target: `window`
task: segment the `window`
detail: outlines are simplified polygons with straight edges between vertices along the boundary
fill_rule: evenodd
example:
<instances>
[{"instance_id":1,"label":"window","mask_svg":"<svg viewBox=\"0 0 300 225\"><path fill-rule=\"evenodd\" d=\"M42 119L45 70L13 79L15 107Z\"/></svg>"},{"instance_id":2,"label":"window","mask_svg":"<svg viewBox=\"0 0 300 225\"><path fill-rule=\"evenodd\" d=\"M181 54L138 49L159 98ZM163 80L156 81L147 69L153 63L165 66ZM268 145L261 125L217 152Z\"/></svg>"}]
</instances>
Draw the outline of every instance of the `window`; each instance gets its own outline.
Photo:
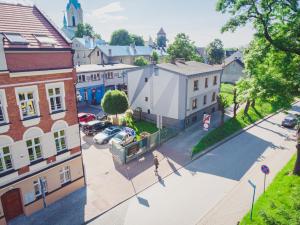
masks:
<instances>
[{"instance_id":1,"label":"window","mask_svg":"<svg viewBox=\"0 0 300 225\"><path fill-rule=\"evenodd\" d=\"M83 75L78 75L77 81L79 82L77 83L85 82L86 81L85 76L86 75L81 74Z\"/></svg>"},{"instance_id":2,"label":"window","mask_svg":"<svg viewBox=\"0 0 300 225\"><path fill-rule=\"evenodd\" d=\"M47 45L52 45L56 44L56 41L52 38L46 35L36 34L34 35L36 39L37 39L40 44Z\"/></svg>"},{"instance_id":3,"label":"window","mask_svg":"<svg viewBox=\"0 0 300 225\"><path fill-rule=\"evenodd\" d=\"M192 108L193 110L197 108L197 99L194 99L192 102Z\"/></svg>"},{"instance_id":4,"label":"window","mask_svg":"<svg viewBox=\"0 0 300 225\"><path fill-rule=\"evenodd\" d=\"M106 79L113 79L113 72L107 72L105 76L106 76Z\"/></svg>"},{"instance_id":5,"label":"window","mask_svg":"<svg viewBox=\"0 0 300 225\"><path fill-rule=\"evenodd\" d=\"M18 94L21 110L23 118L27 118L32 117L37 115L35 99L34 98L34 93L32 92L23 92Z\"/></svg>"},{"instance_id":6,"label":"window","mask_svg":"<svg viewBox=\"0 0 300 225\"><path fill-rule=\"evenodd\" d=\"M195 80L194 83L194 91L197 91L199 89L198 84L198 80Z\"/></svg>"},{"instance_id":7,"label":"window","mask_svg":"<svg viewBox=\"0 0 300 225\"><path fill-rule=\"evenodd\" d=\"M59 152L63 151L67 149L66 143L65 132L64 130L60 130L62 131L54 132L54 136L56 147L57 152Z\"/></svg>"},{"instance_id":8,"label":"window","mask_svg":"<svg viewBox=\"0 0 300 225\"><path fill-rule=\"evenodd\" d=\"M28 42L21 34L17 33L4 33L4 34L7 39L11 44L22 45L27 45L28 43Z\"/></svg>"},{"instance_id":9,"label":"window","mask_svg":"<svg viewBox=\"0 0 300 225\"><path fill-rule=\"evenodd\" d=\"M148 109L148 114L150 114L150 109Z\"/></svg>"},{"instance_id":10,"label":"window","mask_svg":"<svg viewBox=\"0 0 300 225\"><path fill-rule=\"evenodd\" d=\"M6 146L1 148L0 149L0 173L1 173L8 170L12 169L12 162L10 150L8 146Z\"/></svg>"},{"instance_id":11,"label":"window","mask_svg":"<svg viewBox=\"0 0 300 225\"><path fill-rule=\"evenodd\" d=\"M212 101L213 103L216 99L216 93L214 91L212 97Z\"/></svg>"},{"instance_id":12,"label":"window","mask_svg":"<svg viewBox=\"0 0 300 225\"><path fill-rule=\"evenodd\" d=\"M100 56L100 52L98 50L97 52L97 56L99 57Z\"/></svg>"},{"instance_id":13,"label":"window","mask_svg":"<svg viewBox=\"0 0 300 225\"><path fill-rule=\"evenodd\" d=\"M46 192L47 194L48 188L47 181L45 177L41 177L40 179L33 182L34 188L35 197L38 198L41 196L42 196L42 186L45 194Z\"/></svg>"},{"instance_id":14,"label":"window","mask_svg":"<svg viewBox=\"0 0 300 225\"><path fill-rule=\"evenodd\" d=\"M1 98L0 99L0 124L6 122L6 121L4 113L4 108Z\"/></svg>"},{"instance_id":15,"label":"window","mask_svg":"<svg viewBox=\"0 0 300 225\"><path fill-rule=\"evenodd\" d=\"M35 161L42 158L41 146L40 139L38 138L33 138L35 139L27 140L26 143L29 154L30 162Z\"/></svg>"},{"instance_id":16,"label":"window","mask_svg":"<svg viewBox=\"0 0 300 225\"><path fill-rule=\"evenodd\" d=\"M63 109L62 102L62 96L61 89L59 88L51 88L47 90L49 91L48 92L50 103L51 111L54 112L58 111Z\"/></svg>"},{"instance_id":17,"label":"window","mask_svg":"<svg viewBox=\"0 0 300 225\"><path fill-rule=\"evenodd\" d=\"M207 96L205 94L203 104L206 105L207 103Z\"/></svg>"},{"instance_id":18,"label":"window","mask_svg":"<svg viewBox=\"0 0 300 225\"><path fill-rule=\"evenodd\" d=\"M216 85L217 85L217 76L214 76L214 80L213 84Z\"/></svg>"},{"instance_id":19,"label":"window","mask_svg":"<svg viewBox=\"0 0 300 225\"><path fill-rule=\"evenodd\" d=\"M148 81L148 78L145 78L145 83L149 82Z\"/></svg>"},{"instance_id":20,"label":"window","mask_svg":"<svg viewBox=\"0 0 300 225\"><path fill-rule=\"evenodd\" d=\"M100 80L100 75L101 74L97 73L97 80Z\"/></svg>"},{"instance_id":21,"label":"window","mask_svg":"<svg viewBox=\"0 0 300 225\"><path fill-rule=\"evenodd\" d=\"M60 181L62 185L67 183L71 181L70 167L68 166L65 167L60 170Z\"/></svg>"},{"instance_id":22,"label":"window","mask_svg":"<svg viewBox=\"0 0 300 225\"><path fill-rule=\"evenodd\" d=\"M205 78L205 88L209 87L208 86L208 78Z\"/></svg>"},{"instance_id":23,"label":"window","mask_svg":"<svg viewBox=\"0 0 300 225\"><path fill-rule=\"evenodd\" d=\"M145 101L148 102L148 97L145 97Z\"/></svg>"}]
</instances>

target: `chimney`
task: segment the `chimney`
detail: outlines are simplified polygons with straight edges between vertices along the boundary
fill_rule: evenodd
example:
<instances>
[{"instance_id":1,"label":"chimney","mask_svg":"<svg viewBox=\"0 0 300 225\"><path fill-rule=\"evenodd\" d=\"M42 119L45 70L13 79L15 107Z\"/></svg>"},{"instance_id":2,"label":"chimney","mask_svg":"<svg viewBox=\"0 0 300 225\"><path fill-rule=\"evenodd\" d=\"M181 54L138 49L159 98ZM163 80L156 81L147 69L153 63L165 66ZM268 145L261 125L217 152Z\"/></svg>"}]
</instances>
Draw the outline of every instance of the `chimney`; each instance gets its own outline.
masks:
<instances>
[{"instance_id":1,"label":"chimney","mask_svg":"<svg viewBox=\"0 0 300 225\"><path fill-rule=\"evenodd\" d=\"M113 56L112 55L112 49L109 49L109 57Z\"/></svg>"}]
</instances>

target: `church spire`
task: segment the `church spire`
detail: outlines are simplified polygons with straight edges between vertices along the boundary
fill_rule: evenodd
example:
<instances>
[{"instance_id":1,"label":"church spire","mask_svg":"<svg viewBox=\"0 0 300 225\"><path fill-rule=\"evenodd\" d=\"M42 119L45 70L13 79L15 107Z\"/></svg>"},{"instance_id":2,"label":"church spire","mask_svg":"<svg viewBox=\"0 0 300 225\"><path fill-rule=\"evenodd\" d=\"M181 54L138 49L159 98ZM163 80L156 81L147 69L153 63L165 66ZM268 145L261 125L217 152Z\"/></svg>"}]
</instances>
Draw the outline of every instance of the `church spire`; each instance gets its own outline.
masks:
<instances>
[{"instance_id":1,"label":"church spire","mask_svg":"<svg viewBox=\"0 0 300 225\"><path fill-rule=\"evenodd\" d=\"M66 16L64 12L63 24L65 28L66 27L68 26Z\"/></svg>"}]
</instances>

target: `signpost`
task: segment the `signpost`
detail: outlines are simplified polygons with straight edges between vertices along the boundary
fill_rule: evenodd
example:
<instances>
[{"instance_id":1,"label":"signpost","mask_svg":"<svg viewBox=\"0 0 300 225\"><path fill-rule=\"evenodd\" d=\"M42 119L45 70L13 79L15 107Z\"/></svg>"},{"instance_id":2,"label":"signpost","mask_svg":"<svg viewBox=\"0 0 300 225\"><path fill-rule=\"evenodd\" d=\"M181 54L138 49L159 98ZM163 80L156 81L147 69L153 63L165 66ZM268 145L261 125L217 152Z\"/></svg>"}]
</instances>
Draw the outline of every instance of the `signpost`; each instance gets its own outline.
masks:
<instances>
[{"instance_id":1,"label":"signpost","mask_svg":"<svg viewBox=\"0 0 300 225\"><path fill-rule=\"evenodd\" d=\"M207 114L204 114L203 119L203 129L206 131L208 131L209 125L210 127L211 115Z\"/></svg>"},{"instance_id":2,"label":"signpost","mask_svg":"<svg viewBox=\"0 0 300 225\"><path fill-rule=\"evenodd\" d=\"M255 198L256 186L251 180L248 180L248 182L252 187L254 191L253 192L253 196L251 209L250 218L252 222L252 218L254 205Z\"/></svg>"},{"instance_id":3,"label":"signpost","mask_svg":"<svg viewBox=\"0 0 300 225\"><path fill-rule=\"evenodd\" d=\"M268 166L264 165L262 165L261 168L261 170L264 174L264 193L265 191L266 178L266 174L267 176L270 172L270 170Z\"/></svg>"}]
</instances>

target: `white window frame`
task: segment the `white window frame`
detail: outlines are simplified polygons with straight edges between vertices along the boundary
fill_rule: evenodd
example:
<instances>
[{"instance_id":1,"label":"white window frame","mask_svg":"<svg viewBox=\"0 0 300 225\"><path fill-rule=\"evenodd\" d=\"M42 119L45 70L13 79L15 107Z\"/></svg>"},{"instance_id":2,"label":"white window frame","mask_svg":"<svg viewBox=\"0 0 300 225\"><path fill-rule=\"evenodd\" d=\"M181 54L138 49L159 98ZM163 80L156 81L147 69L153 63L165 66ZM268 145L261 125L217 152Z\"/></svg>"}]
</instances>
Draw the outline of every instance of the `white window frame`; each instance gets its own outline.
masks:
<instances>
[{"instance_id":1,"label":"white window frame","mask_svg":"<svg viewBox=\"0 0 300 225\"><path fill-rule=\"evenodd\" d=\"M34 189L35 198L40 198L38 197L42 196L42 189L40 181L44 181L45 186L44 187L44 192L47 193L48 191L48 185L46 177L42 177L37 180L33 181L33 185ZM38 194L36 193L36 189L35 189L37 186Z\"/></svg>"},{"instance_id":2,"label":"white window frame","mask_svg":"<svg viewBox=\"0 0 300 225\"><path fill-rule=\"evenodd\" d=\"M43 158L42 146L41 142L41 138L40 137L36 137L34 138L28 139L25 141L27 150L28 151L29 159L31 163L41 159ZM29 150L31 147L33 151L33 155L34 157L31 161L30 157ZM39 158L37 155L36 148L39 147L40 147L41 156ZM27 145L27 141L31 141L32 145L30 146ZM38 139L39 141L39 142L37 145L35 139Z\"/></svg>"},{"instance_id":3,"label":"white window frame","mask_svg":"<svg viewBox=\"0 0 300 225\"><path fill-rule=\"evenodd\" d=\"M0 107L2 111L3 119L4 120L0 120L0 124L7 123L9 123L9 119L7 111L7 105L8 107L6 97L5 90L0 90Z\"/></svg>"},{"instance_id":4,"label":"white window frame","mask_svg":"<svg viewBox=\"0 0 300 225\"><path fill-rule=\"evenodd\" d=\"M19 107L20 115L22 120L33 117L37 117L40 116L39 102L38 87L35 85L33 86L19 87L15 88L15 92L18 106ZM21 106L21 103L24 101L19 99L19 94L23 93L27 93L31 92L33 93L33 98L34 102L33 102L35 109L35 115L25 116L24 118Z\"/></svg>"},{"instance_id":5,"label":"white window frame","mask_svg":"<svg viewBox=\"0 0 300 225\"><path fill-rule=\"evenodd\" d=\"M0 174L13 169L13 162L12 155L11 151L10 146L3 146L1 147L0 148L0 160L2 164L3 169L1 172L0 170ZM8 156L10 157L11 165L9 169L6 164L4 158L7 156ZM6 153L6 154L3 152L4 148L8 148L9 153Z\"/></svg>"},{"instance_id":6,"label":"white window frame","mask_svg":"<svg viewBox=\"0 0 300 225\"><path fill-rule=\"evenodd\" d=\"M48 102L49 107L49 111L50 113L54 113L60 111L64 111L66 110L65 103L65 92L64 83L62 82L57 82L59 83L54 83L46 84L46 91ZM61 103L61 108L59 109L58 110L56 106L54 110L51 107L51 98L55 98L59 96L60 97ZM54 95L52 96L49 95L49 89L53 89L54 91ZM55 89L58 88L60 89L60 94L58 95L55 94Z\"/></svg>"},{"instance_id":7,"label":"white window frame","mask_svg":"<svg viewBox=\"0 0 300 225\"><path fill-rule=\"evenodd\" d=\"M57 153L64 151L68 149L66 139L66 131L64 130L60 130L58 131L54 131L53 135L54 137L56 148ZM66 147L63 147L62 140L64 140L65 146ZM57 135L59 136L55 137L55 133L59 134ZM57 140L58 141L59 149L58 146L56 144ZM61 136L61 132L64 132L63 136L62 134Z\"/></svg>"},{"instance_id":8,"label":"white window frame","mask_svg":"<svg viewBox=\"0 0 300 225\"><path fill-rule=\"evenodd\" d=\"M59 172L60 180L61 185L63 185L71 181L71 174L70 167L68 166L63 167Z\"/></svg>"}]
</instances>

